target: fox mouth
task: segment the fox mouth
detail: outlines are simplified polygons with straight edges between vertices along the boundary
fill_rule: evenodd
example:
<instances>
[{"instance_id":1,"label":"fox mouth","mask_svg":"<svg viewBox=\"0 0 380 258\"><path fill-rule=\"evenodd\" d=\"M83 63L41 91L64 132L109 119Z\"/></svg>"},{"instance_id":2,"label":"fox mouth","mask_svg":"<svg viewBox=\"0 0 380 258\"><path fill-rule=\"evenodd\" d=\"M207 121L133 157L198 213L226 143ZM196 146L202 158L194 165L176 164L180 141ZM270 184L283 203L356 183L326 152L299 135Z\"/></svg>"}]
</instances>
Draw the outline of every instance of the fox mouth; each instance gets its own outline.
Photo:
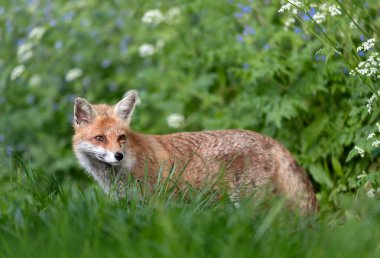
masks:
<instances>
[{"instance_id":1,"label":"fox mouth","mask_svg":"<svg viewBox=\"0 0 380 258\"><path fill-rule=\"evenodd\" d=\"M105 159L106 157L106 155L96 155L97 160L98 160L103 163L107 163L105 164L112 166L117 166L121 164L121 161L116 161L118 160L113 161L109 161Z\"/></svg>"}]
</instances>

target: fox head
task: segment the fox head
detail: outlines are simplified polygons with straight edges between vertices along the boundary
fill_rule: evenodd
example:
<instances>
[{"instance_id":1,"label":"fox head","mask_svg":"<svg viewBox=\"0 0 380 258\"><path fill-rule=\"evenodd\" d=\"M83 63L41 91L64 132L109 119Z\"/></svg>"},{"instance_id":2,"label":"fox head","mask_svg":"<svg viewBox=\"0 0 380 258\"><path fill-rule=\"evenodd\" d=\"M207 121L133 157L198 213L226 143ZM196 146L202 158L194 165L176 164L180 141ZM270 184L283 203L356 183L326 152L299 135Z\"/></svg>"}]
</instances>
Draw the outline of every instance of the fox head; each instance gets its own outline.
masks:
<instances>
[{"instance_id":1,"label":"fox head","mask_svg":"<svg viewBox=\"0 0 380 258\"><path fill-rule=\"evenodd\" d=\"M132 90L126 93L124 98L114 106L111 106L103 104L93 105L83 98L76 97L74 107L74 115L73 124L75 132L73 139L73 148L80 162L87 170L91 170L94 162L93 159L112 166L117 166L127 162L127 164L133 161L133 155L127 152L128 134L130 121L137 101L138 95L137 91Z\"/></svg>"}]
</instances>

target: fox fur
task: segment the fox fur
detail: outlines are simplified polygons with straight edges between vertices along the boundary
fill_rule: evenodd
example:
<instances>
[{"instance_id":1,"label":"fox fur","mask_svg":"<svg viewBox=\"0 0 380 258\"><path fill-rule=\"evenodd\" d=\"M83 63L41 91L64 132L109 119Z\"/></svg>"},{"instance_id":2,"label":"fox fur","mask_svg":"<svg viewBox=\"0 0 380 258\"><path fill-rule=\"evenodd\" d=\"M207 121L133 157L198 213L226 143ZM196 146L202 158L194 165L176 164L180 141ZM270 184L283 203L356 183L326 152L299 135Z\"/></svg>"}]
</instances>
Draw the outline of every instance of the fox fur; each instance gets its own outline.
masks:
<instances>
[{"instance_id":1,"label":"fox fur","mask_svg":"<svg viewBox=\"0 0 380 258\"><path fill-rule=\"evenodd\" d=\"M224 181L231 195L235 197L243 191L252 191L266 185L270 185L274 188L275 192L285 196L291 206L299 208L302 213L314 213L318 208L318 203L311 183L307 175L285 147L270 137L252 131L242 130L225 130L194 132L186 132L163 135L150 135L133 132L130 128L130 122L138 96L137 91L129 91L122 100L114 106L102 104L93 105L83 98L76 98L74 109L74 124L73 148L79 162L85 169L102 187L108 193L112 184L111 170L119 177L120 188L130 172L136 178L143 180L148 170L148 182L154 185L160 170L165 178L170 172L175 167L182 182L190 183L192 187L200 187L205 181L215 178L216 173L224 169Z\"/></svg>"}]
</instances>

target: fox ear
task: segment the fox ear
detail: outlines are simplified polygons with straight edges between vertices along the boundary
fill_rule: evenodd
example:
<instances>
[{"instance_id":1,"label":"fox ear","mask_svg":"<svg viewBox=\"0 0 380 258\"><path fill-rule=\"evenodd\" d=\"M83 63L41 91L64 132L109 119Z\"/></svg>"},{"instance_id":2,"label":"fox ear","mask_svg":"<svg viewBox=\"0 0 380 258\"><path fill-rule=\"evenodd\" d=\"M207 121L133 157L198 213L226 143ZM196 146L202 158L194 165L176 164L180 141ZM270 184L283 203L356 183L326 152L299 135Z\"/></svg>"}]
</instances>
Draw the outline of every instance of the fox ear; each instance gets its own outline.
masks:
<instances>
[{"instance_id":1,"label":"fox ear","mask_svg":"<svg viewBox=\"0 0 380 258\"><path fill-rule=\"evenodd\" d=\"M95 113L91 105L88 101L83 98L78 97L75 99L74 110L74 124L80 126L84 126L90 124L95 116Z\"/></svg>"},{"instance_id":2,"label":"fox ear","mask_svg":"<svg viewBox=\"0 0 380 258\"><path fill-rule=\"evenodd\" d=\"M127 122L129 124L135 107L138 97L138 92L134 90L130 90L132 91L129 91L125 94L123 99L117 103L115 107L115 111L118 117L123 120Z\"/></svg>"}]
</instances>

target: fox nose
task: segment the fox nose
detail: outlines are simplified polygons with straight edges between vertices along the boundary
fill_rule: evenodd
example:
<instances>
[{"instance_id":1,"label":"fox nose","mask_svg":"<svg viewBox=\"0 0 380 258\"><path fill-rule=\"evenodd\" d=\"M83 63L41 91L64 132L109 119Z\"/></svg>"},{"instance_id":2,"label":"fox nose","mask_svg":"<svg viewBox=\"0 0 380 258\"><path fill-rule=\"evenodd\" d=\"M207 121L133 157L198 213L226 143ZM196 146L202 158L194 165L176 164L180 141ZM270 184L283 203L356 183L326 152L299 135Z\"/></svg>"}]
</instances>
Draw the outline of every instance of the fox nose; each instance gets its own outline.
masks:
<instances>
[{"instance_id":1,"label":"fox nose","mask_svg":"<svg viewBox=\"0 0 380 258\"><path fill-rule=\"evenodd\" d=\"M121 161L122 160L124 156L123 153L119 152L116 152L114 155L115 159L119 161Z\"/></svg>"}]
</instances>

